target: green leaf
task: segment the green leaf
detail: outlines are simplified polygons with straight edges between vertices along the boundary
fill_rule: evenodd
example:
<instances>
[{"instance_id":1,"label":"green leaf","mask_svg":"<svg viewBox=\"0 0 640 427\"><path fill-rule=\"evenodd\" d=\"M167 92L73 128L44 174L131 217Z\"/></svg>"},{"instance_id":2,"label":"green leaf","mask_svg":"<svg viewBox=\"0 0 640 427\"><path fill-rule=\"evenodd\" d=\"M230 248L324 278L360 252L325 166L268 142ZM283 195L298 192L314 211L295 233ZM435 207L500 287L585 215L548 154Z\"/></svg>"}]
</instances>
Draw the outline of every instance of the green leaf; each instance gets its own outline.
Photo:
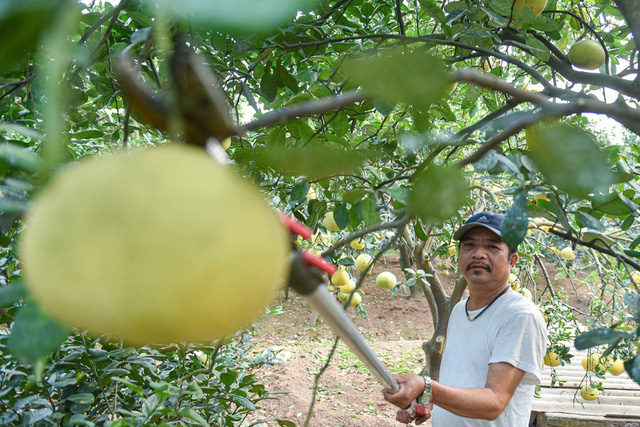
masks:
<instances>
[{"instance_id":1,"label":"green leaf","mask_svg":"<svg viewBox=\"0 0 640 427\"><path fill-rule=\"evenodd\" d=\"M87 404L91 404L95 401L95 397L90 393L77 393L79 394L74 394L67 397L66 400L68 400L75 403Z\"/></svg>"},{"instance_id":2,"label":"green leaf","mask_svg":"<svg viewBox=\"0 0 640 427\"><path fill-rule=\"evenodd\" d=\"M589 242L594 242L594 244L601 246L613 245L616 242L612 238L600 232L593 230L583 230L581 236L583 240Z\"/></svg>"},{"instance_id":3,"label":"green leaf","mask_svg":"<svg viewBox=\"0 0 640 427\"><path fill-rule=\"evenodd\" d=\"M476 171L480 173L491 171L497 165L499 157L498 153L494 150L489 150L486 154L477 161L473 163L473 166Z\"/></svg>"},{"instance_id":4,"label":"green leaf","mask_svg":"<svg viewBox=\"0 0 640 427\"><path fill-rule=\"evenodd\" d=\"M0 3L0 54L2 58L0 65L0 72L14 71L36 48L39 40L52 22L52 18L63 2L46 0L6 0Z\"/></svg>"},{"instance_id":5,"label":"green leaf","mask_svg":"<svg viewBox=\"0 0 640 427\"><path fill-rule=\"evenodd\" d=\"M596 194L590 198L592 208L605 214L616 216L627 216L633 212L626 203L622 201L617 193L614 192L603 195Z\"/></svg>"},{"instance_id":6,"label":"green leaf","mask_svg":"<svg viewBox=\"0 0 640 427\"><path fill-rule=\"evenodd\" d=\"M36 154L16 145L10 144L0 144L0 158L5 160L9 165L32 172L38 171L42 163L40 157Z\"/></svg>"},{"instance_id":7,"label":"green leaf","mask_svg":"<svg viewBox=\"0 0 640 427\"><path fill-rule=\"evenodd\" d=\"M468 185L459 169L452 167L444 167L432 166L419 175L415 181L413 189L410 195L410 206L413 212L425 220L437 221L447 219L456 214L459 208L464 204L468 191Z\"/></svg>"},{"instance_id":8,"label":"green leaf","mask_svg":"<svg viewBox=\"0 0 640 427\"><path fill-rule=\"evenodd\" d=\"M278 81L274 74L270 70L266 70L260 81L260 89L262 93L269 102L273 102L277 96L278 86Z\"/></svg>"},{"instance_id":9,"label":"green leaf","mask_svg":"<svg viewBox=\"0 0 640 427\"><path fill-rule=\"evenodd\" d=\"M13 132L33 140L38 141L43 140L43 135L35 129L29 128L25 126L13 123L2 123L0 126L0 131Z\"/></svg>"},{"instance_id":10,"label":"green leaf","mask_svg":"<svg viewBox=\"0 0 640 427\"><path fill-rule=\"evenodd\" d=\"M577 350L584 350L596 346L610 343L620 339L633 339L634 335L629 332L607 328L597 328L583 333L576 338L574 343Z\"/></svg>"},{"instance_id":11,"label":"green leaf","mask_svg":"<svg viewBox=\"0 0 640 427\"><path fill-rule=\"evenodd\" d=\"M628 292L623 295L623 299L629 308L633 310L636 313L640 313L640 295L634 293L630 293Z\"/></svg>"},{"instance_id":12,"label":"green leaf","mask_svg":"<svg viewBox=\"0 0 640 427\"><path fill-rule=\"evenodd\" d=\"M34 363L39 359L47 355L56 349L67 336L69 332L68 328L60 324L48 315L37 305L31 302L19 310L14 322L11 334L8 339L7 346L8 350L13 354L22 362Z\"/></svg>"},{"instance_id":13,"label":"green leaf","mask_svg":"<svg viewBox=\"0 0 640 427\"><path fill-rule=\"evenodd\" d=\"M624 363L626 371L629 375L636 383L640 384L640 354L632 359L625 361Z\"/></svg>"},{"instance_id":14,"label":"green leaf","mask_svg":"<svg viewBox=\"0 0 640 427\"><path fill-rule=\"evenodd\" d=\"M103 136L103 132L99 130L95 129L84 129L86 130L81 130L74 133L71 133L70 136L75 139L91 139L102 138Z\"/></svg>"},{"instance_id":15,"label":"green leaf","mask_svg":"<svg viewBox=\"0 0 640 427\"><path fill-rule=\"evenodd\" d=\"M290 175L299 176L306 176L314 178L322 178L327 176L354 172L364 163L365 159L376 159L379 154L366 150L345 150L333 147L313 144L302 147L288 147L280 145L257 149L239 156L238 159L254 161L260 167L266 168L270 167Z\"/></svg>"},{"instance_id":16,"label":"green leaf","mask_svg":"<svg viewBox=\"0 0 640 427\"><path fill-rule=\"evenodd\" d=\"M279 427L296 427L296 425L294 422L287 420L276 419L277 422Z\"/></svg>"},{"instance_id":17,"label":"green leaf","mask_svg":"<svg viewBox=\"0 0 640 427\"><path fill-rule=\"evenodd\" d=\"M631 215L629 215L623 222L620 227L622 231L625 231L629 229L633 224L635 220L635 217Z\"/></svg>"},{"instance_id":18,"label":"green leaf","mask_svg":"<svg viewBox=\"0 0 640 427\"><path fill-rule=\"evenodd\" d=\"M334 211L334 219L337 225L341 230L348 226L350 221L349 212L346 207L344 203L339 203L336 207Z\"/></svg>"},{"instance_id":19,"label":"green leaf","mask_svg":"<svg viewBox=\"0 0 640 427\"><path fill-rule=\"evenodd\" d=\"M28 294L27 289L21 281L0 288L0 307L9 307L16 303L20 300L25 298Z\"/></svg>"},{"instance_id":20,"label":"green leaf","mask_svg":"<svg viewBox=\"0 0 640 427\"><path fill-rule=\"evenodd\" d=\"M581 227L585 227L596 230L600 231L604 231L605 227L602 223L592 216L587 213L582 211L578 211L577 216L577 221Z\"/></svg>"},{"instance_id":21,"label":"green leaf","mask_svg":"<svg viewBox=\"0 0 640 427\"><path fill-rule=\"evenodd\" d=\"M179 412L181 415L196 422L197 424L205 427L209 426L209 423L199 414L193 409L186 409Z\"/></svg>"},{"instance_id":22,"label":"green leaf","mask_svg":"<svg viewBox=\"0 0 640 427\"><path fill-rule=\"evenodd\" d=\"M365 222L365 225L369 226L380 223L381 221L377 203L371 198L367 197L358 204L357 205L357 213L359 218Z\"/></svg>"},{"instance_id":23,"label":"green leaf","mask_svg":"<svg viewBox=\"0 0 640 427\"><path fill-rule=\"evenodd\" d=\"M608 166L606 156L601 152L593 138L588 133L566 125L556 125L547 127L535 127L527 131L527 142L530 150L529 154L536 166L548 181L567 193L580 197L585 197L589 194L607 190L613 182L613 175Z\"/></svg>"},{"instance_id":24,"label":"green leaf","mask_svg":"<svg viewBox=\"0 0 640 427\"><path fill-rule=\"evenodd\" d=\"M418 218L415 222L414 226L414 230L416 235L420 240L425 242L428 240L428 236L426 232L424 230L421 222Z\"/></svg>"},{"instance_id":25,"label":"green leaf","mask_svg":"<svg viewBox=\"0 0 640 427\"><path fill-rule=\"evenodd\" d=\"M443 97L450 82L446 74L443 63L429 54L425 51L409 51L404 48L395 48L375 52L364 57L352 58L345 61L344 66L347 74L369 94L390 103L403 102L420 107L427 106Z\"/></svg>"},{"instance_id":26,"label":"green leaf","mask_svg":"<svg viewBox=\"0 0 640 427\"><path fill-rule=\"evenodd\" d=\"M382 100L377 99L372 101L373 105L378 112L384 116L386 116L390 114L393 110L395 108L395 104L382 101Z\"/></svg>"},{"instance_id":27,"label":"green leaf","mask_svg":"<svg viewBox=\"0 0 640 427\"><path fill-rule=\"evenodd\" d=\"M144 389L140 386L137 385L130 381L123 378L117 377L112 377L111 379L122 384L134 392L139 396L144 396Z\"/></svg>"},{"instance_id":28,"label":"green leaf","mask_svg":"<svg viewBox=\"0 0 640 427\"><path fill-rule=\"evenodd\" d=\"M385 192L398 202L403 205L408 205L409 203L410 188L397 186L398 187L394 187L386 189Z\"/></svg>"},{"instance_id":29,"label":"green leaf","mask_svg":"<svg viewBox=\"0 0 640 427\"><path fill-rule=\"evenodd\" d=\"M303 181L295 184L290 193L291 200L300 202L305 199L309 191L310 185L308 181Z\"/></svg>"},{"instance_id":30,"label":"green leaf","mask_svg":"<svg viewBox=\"0 0 640 427\"><path fill-rule=\"evenodd\" d=\"M502 240L513 250L524 240L528 227L527 198L526 193L522 192L514 196L514 201L512 206L505 215L501 225Z\"/></svg>"},{"instance_id":31,"label":"green leaf","mask_svg":"<svg viewBox=\"0 0 640 427\"><path fill-rule=\"evenodd\" d=\"M238 404L252 411L256 410L256 407L254 403L250 400L244 397L232 394L233 395L230 395L231 399L235 401Z\"/></svg>"},{"instance_id":32,"label":"green leaf","mask_svg":"<svg viewBox=\"0 0 640 427\"><path fill-rule=\"evenodd\" d=\"M156 4L168 13L193 24L219 31L228 31L242 33L249 33L257 31L265 31L275 29L278 25L294 18L298 12L310 10L317 1L311 0L236 0L232 1L220 0L145 0L152 9Z\"/></svg>"},{"instance_id":33,"label":"green leaf","mask_svg":"<svg viewBox=\"0 0 640 427\"><path fill-rule=\"evenodd\" d=\"M445 23L446 19L444 14L441 9L441 6L433 0L419 0L422 7L428 16L432 17L441 23Z\"/></svg>"},{"instance_id":34,"label":"green leaf","mask_svg":"<svg viewBox=\"0 0 640 427\"><path fill-rule=\"evenodd\" d=\"M26 201L12 198L8 197L2 197L0 200L0 213L5 214L18 214L23 212L27 210L28 205Z\"/></svg>"},{"instance_id":35,"label":"green leaf","mask_svg":"<svg viewBox=\"0 0 640 427\"><path fill-rule=\"evenodd\" d=\"M366 190L362 189L354 189L346 191L343 195L343 200L348 203L352 205L356 204L363 199L366 194Z\"/></svg>"}]
</instances>

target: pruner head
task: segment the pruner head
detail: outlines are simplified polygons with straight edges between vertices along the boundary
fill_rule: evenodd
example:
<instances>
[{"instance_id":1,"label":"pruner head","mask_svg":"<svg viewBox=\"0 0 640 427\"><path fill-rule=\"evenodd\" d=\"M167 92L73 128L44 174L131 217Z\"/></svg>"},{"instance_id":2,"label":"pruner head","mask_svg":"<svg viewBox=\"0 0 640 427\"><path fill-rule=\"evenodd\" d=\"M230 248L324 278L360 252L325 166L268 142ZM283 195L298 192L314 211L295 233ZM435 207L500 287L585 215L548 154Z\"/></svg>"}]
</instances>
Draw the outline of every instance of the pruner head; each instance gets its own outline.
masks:
<instances>
[{"instance_id":1,"label":"pruner head","mask_svg":"<svg viewBox=\"0 0 640 427\"><path fill-rule=\"evenodd\" d=\"M325 282L325 274L332 275L337 269L335 266L323 258L312 254L307 251L300 251L292 244L292 253L289 286L303 295L311 293L316 287ZM280 212L280 217L281 221L290 232L292 237L292 242L299 236L306 240L312 237L311 229L295 220L288 215Z\"/></svg>"}]
</instances>

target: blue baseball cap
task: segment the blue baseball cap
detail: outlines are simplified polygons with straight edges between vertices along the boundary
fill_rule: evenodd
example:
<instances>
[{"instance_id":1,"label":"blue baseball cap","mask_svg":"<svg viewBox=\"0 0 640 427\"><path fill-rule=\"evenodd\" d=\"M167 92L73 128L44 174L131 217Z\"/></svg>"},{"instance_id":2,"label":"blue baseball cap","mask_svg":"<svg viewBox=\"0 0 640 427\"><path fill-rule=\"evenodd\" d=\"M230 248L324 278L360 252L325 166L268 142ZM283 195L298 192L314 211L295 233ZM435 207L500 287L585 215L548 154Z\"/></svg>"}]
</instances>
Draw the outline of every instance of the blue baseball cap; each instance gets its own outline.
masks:
<instances>
[{"instance_id":1,"label":"blue baseball cap","mask_svg":"<svg viewBox=\"0 0 640 427\"><path fill-rule=\"evenodd\" d=\"M500 227L504 216L501 214L497 214L489 211L485 211L473 215L467 220L465 224L456 231L452 237L456 240L461 240L466 232L476 227L483 227L488 229L501 237L501 232Z\"/></svg>"}]
</instances>

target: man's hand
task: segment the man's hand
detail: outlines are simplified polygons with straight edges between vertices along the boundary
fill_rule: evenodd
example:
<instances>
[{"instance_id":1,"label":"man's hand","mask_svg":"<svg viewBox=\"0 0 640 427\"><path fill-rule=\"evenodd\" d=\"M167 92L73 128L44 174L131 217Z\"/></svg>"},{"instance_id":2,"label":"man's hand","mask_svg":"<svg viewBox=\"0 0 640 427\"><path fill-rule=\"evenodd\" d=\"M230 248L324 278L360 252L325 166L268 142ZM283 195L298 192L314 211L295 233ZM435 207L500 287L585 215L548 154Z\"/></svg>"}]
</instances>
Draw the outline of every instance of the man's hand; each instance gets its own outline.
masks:
<instances>
[{"instance_id":1,"label":"man's hand","mask_svg":"<svg viewBox=\"0 0 640 427\"><path fill-rule=\"evenodd\" d=\"M423 393L424 387L424 381L422 377L418 375L408 374L403 374L399 375L393 375L399 386L399 391L392 394L385 390L383 392L385 400L402 409L407 408L413 400L417 399Z\"/></svg>"}]
</instances>

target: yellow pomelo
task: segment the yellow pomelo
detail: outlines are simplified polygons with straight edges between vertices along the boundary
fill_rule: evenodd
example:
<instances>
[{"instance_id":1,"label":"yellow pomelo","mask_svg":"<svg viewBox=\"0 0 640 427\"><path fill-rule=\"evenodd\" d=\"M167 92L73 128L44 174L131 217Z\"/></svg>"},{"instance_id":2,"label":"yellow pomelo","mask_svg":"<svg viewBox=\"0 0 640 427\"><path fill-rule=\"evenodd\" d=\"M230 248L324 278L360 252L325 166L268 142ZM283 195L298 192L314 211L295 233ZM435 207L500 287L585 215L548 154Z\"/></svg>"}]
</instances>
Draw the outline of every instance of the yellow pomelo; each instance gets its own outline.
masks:
<instances>
[{"instance_id":1,"label":"yellow pomelo","mask_svg":"<svg viewBox=\"0 0 640 427\"><path fill-rule=\"evenodd\" d=\"M346 284L349 279L349 275L345 269L341 268L340 268L332 275L331 279L331 283L336 286L342 286Z\"/></svg>"},{"instance_id":2,"label":"yellow pomelo","mask_svg":"<svg viewBox=\"0 0 640 427\"><path fill-rule=\"evenodd\" d=\"M341 230L340 229L336 223L334 217L334 213L332 212L328 212L324 218L322 222L322 223L326 229L330 231L338 232Z\"/></svg>"},{"instance_id":3,"label":"yellow pomelo","mask_svg":"<svg viewBox=\"0 0 640 427\"><path fill-rule=\"evenodd\" d=\"M397 283L397 278L392 272L386 271L379 274L376 278L376 284L379 288L389 290L395 287Z\"/></svg>"},{"instance_id":4,"label":"yellow pomelo","mask_svg":"<svg viewBox=\"0 0 640 427\"><path fill-rule=\"evenodd\" d=\"M544 357L543 361L545 365L555 367L560 365L560 360L555 352L550 350L551 351L548 351Z\"/></svg>"},{"instance_id":5,"label":"yellow pomelo","mask_svg":"<svg viewBox=\"0 0 640 427\"><path fill-rule=\"evenodd\" d=\"M344 285L340 287L340 291L346 294L348 294L354 291L356 287L356 286L355 282L351 279L350 279L346 281Z\"/></svg>"},{"instance_id":6,"label":"yellow pomelo","mask_svg":"<svg viewBox=\"0 0 640 427\"><path fill-rule=\"evenodd\" d=\"M350 306L356 306L361 304L362 300L362 298L360 294L356 292L353 295L351 298L350 302Z\"/></svg>"},{"instance_id":7,"label":"yellow pomelo","mask_svg":"<svg viewBox=\"0 0 640 427\"><path fill-rule=\"evenodd\" d=\"M571 63L576 67L584 69L593 70L600 68L605 63L605 51L599 43L591 40L581 40L572 46L569 51L568 57Z\"/></svg>"},{"instance_id":8,"label":"yellow pomelo","mask_svg":"<svg viewBox=\"0 0 640 427\"><path fill-rule=\"evenodd\" d=\"M446 269L442 271L442 275L446 277L448 277L450 274L450 272Z\"/></svg>"},{"instance_id":9,"label":"yellow pomelo","mask_svg":"<svg viewBox=\"0 0 640 427\"><path fill-rule=\"evenodd\" d=\"M590 401L595 400L598 398L599 394L599 390L596 388L590 385L585 384L581 389L581 397L585 400Z\"/></svg>"},{"instance_id":10,"label":"yellow pomelo","mask_svg":"<svg viewBox=\"0 0 640 427\"><path fill-rule=\"evenodd\" d=\"M322 252L317 249L313 248L309 249L308 249L307 253L308 252L313 255L316 256L320 257L322 254Z\"/></svg>"},{"instance_id":11,"label":"yellow pomelo","mask_svg":"<svg viewBox=\"0 0 640 427\"><path fill-rule=\"evenodd\" d=\"M624 362L622 359L618 358L614 361L613 361L607 369L612 375L617 376L621 375L625 370Z\"/></svg>"},{"instance_id":12,"label":"yellow pomelo","mask_svg":"<svg viewBox=\"0 0 640 427\"><path fill-rule=\"evenodd\" d=\"M231 138L226 138L220 142L220 144L224 150L228 150L231 144Z\"/></svg>"},{"instance_id":13,"label":"yellow pomelo","mask_svg":"<svg viewBox=\"0 0 640 427\"><path fill-rule=\"evenodd\" d=\"M632 281L636 284L640 284L640 272L636 271L634 271L631 275L631 277Z\"/></svg>"},{"instance_id":14,"label":"yellow pomelo","mask_svg":"<svg viewBox=\"0 0 640 427\"><path fill-rule=\"evenodd\" d=\"M337 297L340 302L344 302L348 298L348 294L345 293L341 291L339 291L337 295Z\"/></svg>"},{"instance_id":15,"label":"yellow pomelo","mask_svg":"<svg viewBox=\"0 0 640 427\"><path fill-rule=\"evenodd\" d=\"M360 250L364 249L365 245L362 242L362 240L352 240L350 243L351 248L355 249L356 250Z\"/></svg>"},{"instance_id":16,"label":"yellow pomelo","mask_svg":"<svg viewBox=\"0 0 640 427\"><path fill-rule=\"evenodd\" d=\"M530 290L526 288L523 288L519 289L519 291L524 297L530 300L533 300L533 298L532 294Z\"/></svg>"},{"instance_id":17,"label":"yellow pomelo","mask_svg":"<svg viewBox=\"0 0 640 427\"><path fill-rule=\"evenodd\" d=\"M597 365L601 364L600 363L600 355L598 354L591 354L590 356L583 358L582 363L582 365L585 370L586 371L590 371L595 372L602 367Z\"/></svg>"},{"instance_id":18,"label":"yellow pomelo","mask_svg":"<svg viewBox=\"0 0 640 427\"><path fill-rule=\"evenodd\" d=\"M356 258L355 265L357 270L361 271L365 271L368 267L371 264L372 260L371 256L367 254L361 254Z\"/></svg>"},{"instance_id":19,"label":"yellow pomelo","mask_svg":"<svg viewBox=\"0 0 640 427\"><path fill-rule=\"evenodd\" d=\"M312 187L310 187L306 196L306 199L309 201L315 199L316 199L317 195L315 189Z\"/></svg>"},{"instance_id":20,"label":"yellow pomelo","mask_svg":"<svg viewBox=\"0 0 640 427\"><path fill-rule=\"evenodd\" d=\"M454 257L456 255L457 249L455 245L451 245L450 247L449 245L448 251L447 253L449 257Z\"/></svg>"},{"instance_id":21,"label":"yellow pomelo","mask_svg":"<svg viewBox=\"0 0 640 427\"><path fill-rule=\"evenodd\" d=\"M523 7L527 7L531 9L536 16L540 15L546 6L548 0L515 0L515 10L520 11Z\"/></svg>"},{"instance_id":22,"label":"yellow pomelo","mask_svg":"<svg viewBox=\"0 0 640 427\"><path fill-rule=\"evenodd\" d=\"M566 260L570 260L571 261L576 259L576 255L572 248L570 247L566 247L561 250L560 255L560 256Z\"/></svg>"},{"instance_id":23,"label":"yellow pomelo","mask_svg":"<svg viewBox=\"0 0 640 427\"><path fill-rule=\"evenodd\" d=\"M121 338L130 344L157 344L212 341L229 335L249 324L284 285L288 273L290 246L289 235L256 187L229 168L215 162L203 150L188 146L172 145L135 152L122 152L73 164L62 171L36 199L26 218L27 227L22 235L21 250L26 282L33 296L46 310L65 324L89 331L94 335L105 334Z\"/></svg>"}]
</instances>

